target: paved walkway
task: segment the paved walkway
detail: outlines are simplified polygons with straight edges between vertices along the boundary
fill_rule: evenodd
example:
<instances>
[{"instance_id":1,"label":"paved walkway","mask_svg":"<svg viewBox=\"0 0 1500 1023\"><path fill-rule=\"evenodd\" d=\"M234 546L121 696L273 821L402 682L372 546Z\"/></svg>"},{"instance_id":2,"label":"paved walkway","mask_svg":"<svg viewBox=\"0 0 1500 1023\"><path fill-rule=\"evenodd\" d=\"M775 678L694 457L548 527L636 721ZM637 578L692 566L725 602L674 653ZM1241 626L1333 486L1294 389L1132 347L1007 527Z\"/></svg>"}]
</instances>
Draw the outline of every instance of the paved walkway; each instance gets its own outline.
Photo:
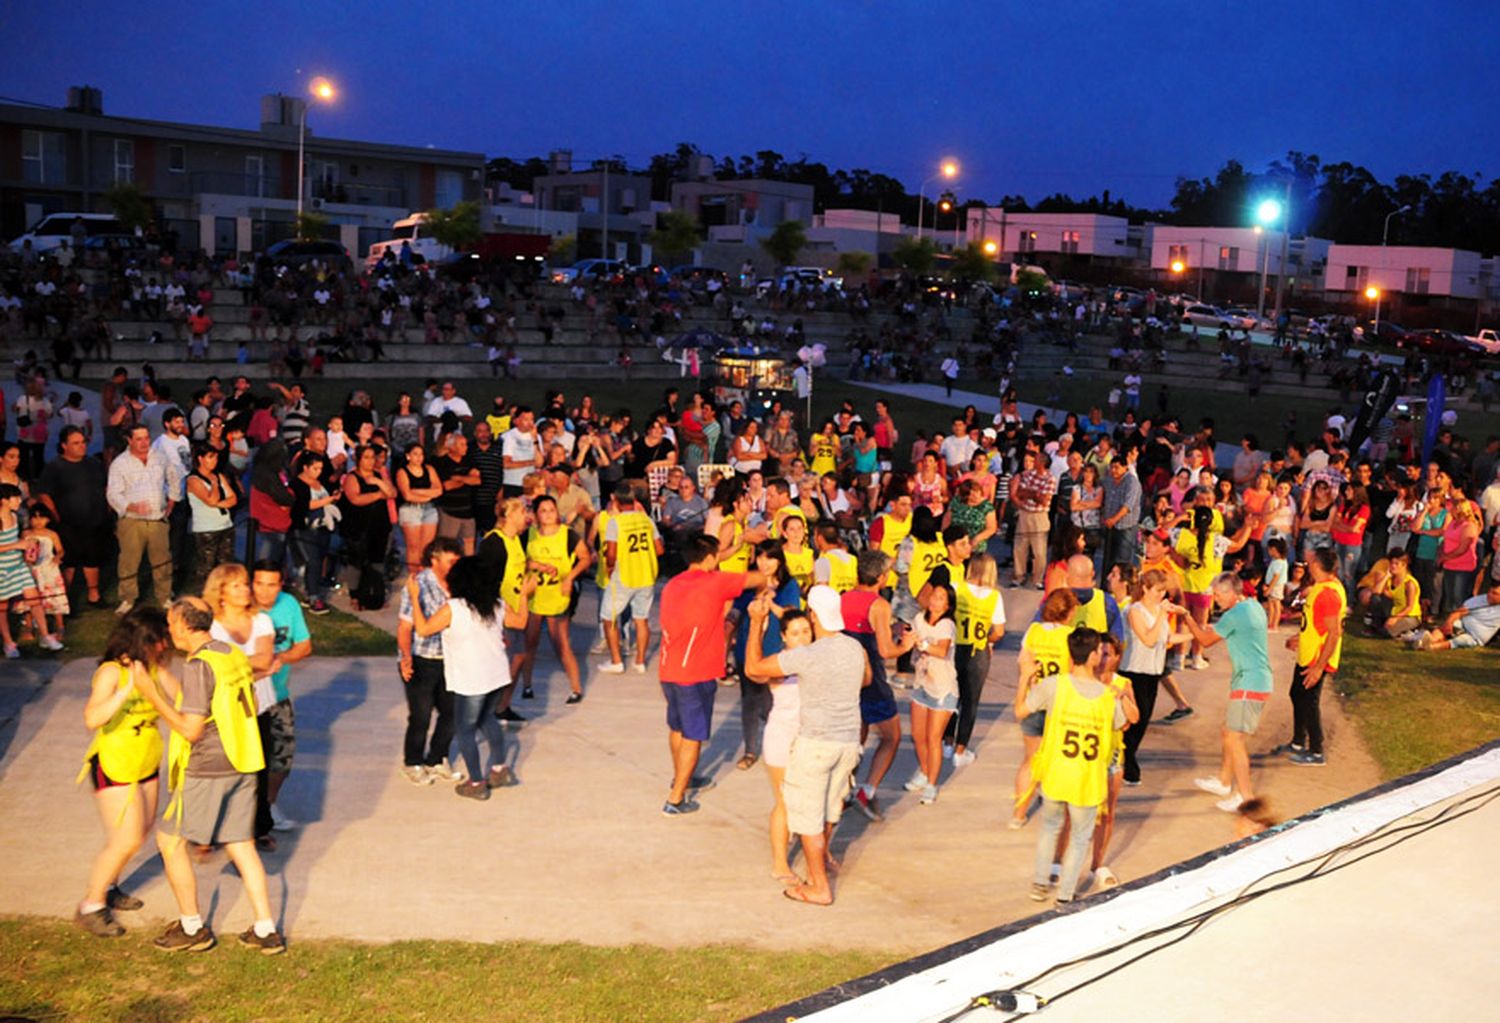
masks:
<instances>
[{"instance_id":1,"label":"paved walkway","mask_svg":"<svg viewBox=\"0 0 1500 1023\"><path fill-rule=\"evenodd\" d=\"M535 720L506 739L521 784L482 804L458 799L447 786L415 788L397 773L405 709L392 660L314 658L293 670L300 748L283 800L287 813L308 823L267 857L274 901L288 933L295 937L517 939L673 946L728 942L766 948L868 947L906 953L929 949L1035 911L1025 895L1037 824L1015 833L1004 828L1020 743L1012 712L1017 630L994 660L976 740L979 760L944 782L938 803L924 807L898 786L914 770L914 755L905 744L881 796L889 817L877 825L851 813L834 841L846 860L836 907L822 911L784 901L770 875L764 828L771 798L763 769L734 770L739 750L738 689L720 689L715 731L705 762L719 783L693 817L667 820L658 813L670 775L656 675L586 678L587 700L566 708L567 684L550 659L539 664L537 701L516 703ZM75 659L44 687L4 670L9 723L0 715L0 833L0 913L70 915L102 835L87 789L73 784L87 736L80 720L93 663ZM1222 654L1209 669L1182 678L1199 712L1176 727L1154 727L1145 739L1143 787L1126 790L1110 862L1123 879L1137 877L1230 840L1231 822L1190 780L1216 768L1227 671ZM1332 696L1325 701L1332 755L1325 770L1259 763L1262 788L1285 814L1297 814L1367 788L1379 778ZM232 868L220 854L198 869L204 906L220 930L242 926L249 911ZM155 854L142 853L125 879L147 902L145 913L126 915L126 924L143 930L175 912ZM1288 654L1273 642L1280 689L1251 748L1264 751L1289 729ZM1038 594L1008 589L1004 594L1013 623L1029 619ZM586 649L592 599L585 598L574 643Z\"/></svg>"}]
</instances>

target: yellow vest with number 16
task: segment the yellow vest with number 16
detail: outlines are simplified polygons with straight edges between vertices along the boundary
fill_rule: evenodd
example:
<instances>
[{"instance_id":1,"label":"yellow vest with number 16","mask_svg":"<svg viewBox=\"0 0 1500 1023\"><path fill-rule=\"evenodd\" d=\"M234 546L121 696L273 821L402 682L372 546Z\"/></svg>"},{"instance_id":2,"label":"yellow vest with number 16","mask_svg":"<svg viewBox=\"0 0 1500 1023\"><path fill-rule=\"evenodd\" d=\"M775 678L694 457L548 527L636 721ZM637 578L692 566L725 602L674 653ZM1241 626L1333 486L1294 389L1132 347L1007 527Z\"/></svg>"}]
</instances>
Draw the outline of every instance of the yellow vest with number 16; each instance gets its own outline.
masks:
<instances>
[{"instance_id":1,"label":"yellow vest with number 16","mask_svg":"<svg viewBox=\"0 0 1500 1023\"><path fill-rule=\"evenodd\" d=\"M958 641L960 645L982 649L988 646L991 626L1000 595L999 589L991 589L985 597L977 597L965 579L958 579L954 587L957 605L956 614L958 629Z\"/></svg>"}]
</instances>

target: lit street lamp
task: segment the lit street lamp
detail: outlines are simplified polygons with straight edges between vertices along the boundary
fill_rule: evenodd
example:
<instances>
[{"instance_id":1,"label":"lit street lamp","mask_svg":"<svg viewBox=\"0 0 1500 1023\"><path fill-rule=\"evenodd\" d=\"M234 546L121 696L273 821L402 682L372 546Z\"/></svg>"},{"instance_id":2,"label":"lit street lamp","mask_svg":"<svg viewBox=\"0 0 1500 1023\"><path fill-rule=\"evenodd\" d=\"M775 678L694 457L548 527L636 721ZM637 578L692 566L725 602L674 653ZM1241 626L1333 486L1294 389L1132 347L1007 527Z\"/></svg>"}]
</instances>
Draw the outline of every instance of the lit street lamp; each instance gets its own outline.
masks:
<instances>
[{"instance_id":1,"label":"lit street lamp","mask_svg":"<svg viewBox=\"0 0 1500 1023\"><path fill-rule=\"evenodd\" d=\"M1388 213L1384 219L1382 235L1381 272L1381 278L1384 280L1387 260L1386 253L1390 221L1393 217L1411 210L1410 204L1406 204ZM1373 325L1374 329L1378 331L1380 319L1380 289L1373 286L1366 290L1367 297L1371 297L1376 302ZM1370 295L1369 291L1374 291L1375 295Z\"/></svg>"},{"instance_id":2,"label":"lit street lamp","mask_svg":"<svg viewBox=\"0 0 1500 1023\"><path fill-rule=\"evenodd\" d=\"M297 204L296 211L298 232L300 231L303 213L305 160L305 138L307 114L307 103L304 99L299 124L298 172L297 187ZM337 94L333 84L326 78L320 76L311 80L309 92L311 97L324 102L331 102Z\"/></svg>"},{"instance_id":3,"label":"lit street lamp","mask_svg":"<svg viewBox=\"0 0 1500 1023\"><path fill-rule=\"evenodd\" d=\"M1257 306L1257 322L1263 318L1265 301L1265 295L1268 273L1269 251L1269 240L1266 233L1262 228L1267 228L1281 219L1284 210L1283 203L1273 198L1264 199L1258 206L1256 214L1261 226L1256 229L1261 238L1262 262L1260 285ZM1280 271L1284 273L1284 266Z\"/></svg>"},{"instance_id":4,"label":"lit street lamp","mask_svg":"<svg viewBox=\"0 0 1500 1023\"><path fill-rule=\"evenodd\" d=\"M959 167L956 161L951 159L944 159L941 164L938 173L925 180L919 190L918 218L916 238L920 240L922 236L923 210L925 199L925 190L928 185L940 179L952 181L959 172Z\"/></svg>"}]
</instances>

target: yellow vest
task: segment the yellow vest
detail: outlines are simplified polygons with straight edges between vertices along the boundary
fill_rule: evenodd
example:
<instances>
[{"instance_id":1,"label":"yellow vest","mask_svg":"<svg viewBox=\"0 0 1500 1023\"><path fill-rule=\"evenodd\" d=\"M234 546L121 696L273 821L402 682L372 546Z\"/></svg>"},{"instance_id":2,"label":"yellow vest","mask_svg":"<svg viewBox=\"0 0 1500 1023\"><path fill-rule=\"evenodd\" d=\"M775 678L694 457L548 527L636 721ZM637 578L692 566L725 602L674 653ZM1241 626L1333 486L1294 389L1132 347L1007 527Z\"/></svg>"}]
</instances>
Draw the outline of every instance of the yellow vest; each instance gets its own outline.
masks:
<instances>
[{"instance_id":1,"label":"yellow vest","mask_svg":"<svg viewBox=\"0 0 1500 1023\"><path fill-rule=\"evenodd\" d=\"M605 545L605 537L608 524L614 516L608 509L601 509L596 516L596 526L597 530L596 539L597 548L595 566L595 578L596 584L601 590L607 587L609 580L609 567L604 555Z\"/></svg>"},{"instance_id":2,"label":"yellow vest","mask_svg":"<svg viewBox=\"0 0 1500 1023\"><path fill-rule=\"evenodd\" d=\"M850 591L858 584L857 558L843 549L826 550L818 559L825 560L829 563L829 577L828 584L840 594Z\"/></svg>"},{"instance_id":3,"label":"yellow vest","mask_svg":"<svg viewBox=\"0 0 1500 1023\"><path fill-rule=\"evenodd\" d=\"M1338 601L1337 615L1341 621L1347 608L1347 598L1342 584L1335 578L1312 585L1306 595L1301 614L1300 629L1298 637L1297 662L1299 666L1305 667L1313 663L1322 647L1326 634L1317 630L1313 616L1314 605L1321 594L1328 592L1336 594ZM1326 669L1332 671L1339 667L1343 637L1341 633L1332 653L1325 665Z\"/></svg>"},{"instance_id":4,"label":"yellow vest","mask_svg":"<svg viewBox=\"0 0 1500 1023\"><path fill-rule=\"evenodd\" d=\"M1085 627L1101 633L1108 632L1108 619L1106 605L1106 596L1102 590L1095 588L1088 601L1079 605L1075 611L1072 623L1072 628Z\"/></svg>"},{"instance_id":5,"label":"yellow vest","mask_svg":"<svg viewBox=\"0 0 1500 1023\"><path fill-rule=\"evenodd\" d=\"M929 542L913 540L908 579L908 588L914 598L926 584L933 571L946 561L946 546L940 540Z\"/></svg>"},{"instance_id":6,"label":"yellow vest","mask_svg":"<svg viewBox=\"0 0 1500 1023\"><path fill-rule=\"evenodd\" d=\"M1022 639L1022 647L1030 652L1037 662L1038 677L1048 677L1068 672L1072 663L1067 641L1074 627L1070 624L1066 625L1058 623L1036 622L1030 624Z\"/></svg>"},{"instance_id":7,"label":"yellow vest","mask_svg":"<svg viewBox=\"0 0 1500 1023\"><path fill-rule=\"evenodd\" d=\"M79 778L80 782L87 774L88 762L97 755L104 774L114 781L133 783L146 780L159 771L163 752L163 742L156 724L159 716L153 705L138 692L133 692L105 725L96 730L84 755L85 767ZM126 689L131 683L131 670L117 662L110 663L120 671L116 691ZM156 679L156 668L151 668L151 676ZM111 664L100 668L105 671Z\"/></svg>"},{"instance_id":8,"label":"yellow vest","mask_svg":"<svg viewBox=\"0 0 1500 1023\"><path fill-rule=\"evenodd\" d=\"M519 610L520 602L520 594L526 571L526 553L519 536L508 536L497 528L493 533L499 536L503 543L506 551L506 563L501 582L500 596L505 605L513 610Z\"/></svg>"},{"instance_id":9,"label":"yellow vest","mask_svg":"<svg viewBox=\"0 0 1500 1023\"><path fill-rule=\"evenodd\" d=\"M493 436L497 443L503 435L511 429L512 418L510 414L496 415L492 413L485 416L485 421L489 424Z\"/></svg>"},{"instance_id":10,"label":"yellow vest","mask_svg":"<svg viewBox=\"0 0 1500 1023\"><path fill-rule=\"evenodd\" d=\"M891 558L893 566L899 552L900 545L910 533L912 519L910 515L904 520L898 520L888 513L882 513L879 517L882 527L882 535L877 549ZM894 588L898 583L898 576L893 567L886 580L886 585Z\"/></svg>"},{"instance_id":11,"label":"yellow vest","mask_svg":"<svg viewBox=\"0 0 1500 1023\"><path fill-rule=\"evenodd\" d=\"M836 437L831 439L820 433L812 438L810 445L811 460L809 467L810 471L820 475L836 471L840 445Z\"/></svg>"},{"instance_id":12,"label":"yellow vest","mask_svg":"<svg viewBox=\"0 0 1500 1023\"><path fill-rule=\"evenodd\" d=\"M815 555L812 549L805 546L797 551L783 550L789 573L798 584L801 590L805 601L806 594L813 584Z\"/></svg>"},{"instance_id":13,"label":"yellow vest","mask_svg":"<svg viewBox=\"0 0 1500 1023\"><path fill-rule=\"evenodd\" d=\"M733 524L734 530L734 542L740 544L732 555L720 559L718 566L718 571L741 573L748 571L751 550L749 545L739 543L746 528L737 519L730 517L724 521Z\"/></svg>"},{"instance_id":14,"label":"yellow vest","mask_svg":"<svg viewBox=\"0 0 1500 1023\"><path fill-rule=\"evenodd\" d=\"M978 597L965 580L959 578L955 586L958 641L960 645L980 649L988 648L990 628L1000 596L999 589L993 589L984 597Z\"/></svg>"},{"instance_id":15,"label":"yellow vest","mask_svg":"<svg viewBox=\"0 0 1500 1023\"><path fill-rule=\"evenodd\" d=\"M1083 807L1100 806L1108 793L1108 769L1113 757L1116 694L1106 686L1103 693L1092 699L1083 698L1073 686L1070 672L1058 675L1052 704L1048 709L1042 742L1033 763L1033 775L1039 781L1045 798Z\"/></svg>"},{"instance_id":16,"label":"yellow vest","mask_svg":"<svg viewBox=\"0 0 1500 1023\"><path fill-rule=\"evenodd\" d=\"M562 594L561 579L572 571L575 561L570 531L561 525L551 536L543 536L534 525L530 530L526 547L528 559L556 567L559 573L556 579L543 574L529 602L530 612L546 616L564 614L568 609L570 598Z\"/></svg>"},{"instance_id":17,"label":"yellow vest","mask_svg":"<svg viewBox=\"0 0 1500 1023\"><path fill-rule=\"evenodd\" d=\"M648 516L638 510L618 514L615 520L617 536L615 563L615 575L621 586L637 589L654 585L658 575L658 563L655 547L653 526Z\"/></svg>"},{"instance_id":18,"label":"yellow vest","mask_svg":"<svg viewBox=\"0 0 1500 1023\"><path fill-rule=\"evenodd\" d=\"M265 768L265 763L257 719L258 710L254 698L254 674L247 657L236 647L221 652L201 647L187 659L205 662L213 672L215 684L211 699L210 714L229 762L241 774L252 774ZM179 792L189 764L192 746L179 733L173 732L168 750L169 787ZM180 798L174 803L180 811Z\"/></svg>"},{"instance_id":19,"label":"yellow vest","mask_svg":"<svg viewBox=\"0 0 1500 1023\"><path fill-rule=\"evenodd\" d=\"M1179 534L1175 549L1185 557L1187 565L1183 570L1182 588L1187 593L1208 593L1213 578L1222 570L1222 559L1215 557L1215 539L1223 531L1211 529L1204 546L1202 562L1198 560L1198 536L1191 530L1186 528Z\"/></svg>"}]
</instances>

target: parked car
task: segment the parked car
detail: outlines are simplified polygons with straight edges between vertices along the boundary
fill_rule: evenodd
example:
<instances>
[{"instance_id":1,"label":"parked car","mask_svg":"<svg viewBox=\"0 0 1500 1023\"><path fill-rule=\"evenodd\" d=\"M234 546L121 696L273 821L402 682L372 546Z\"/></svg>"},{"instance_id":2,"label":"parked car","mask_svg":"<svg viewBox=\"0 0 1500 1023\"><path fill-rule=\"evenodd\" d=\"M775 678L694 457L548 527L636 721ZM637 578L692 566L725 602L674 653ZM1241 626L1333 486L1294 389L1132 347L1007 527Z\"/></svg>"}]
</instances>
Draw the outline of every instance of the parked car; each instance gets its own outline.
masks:
<instances>
[{"instance_id":1,"label":"parked car","mask_svg":"<svg viewBox=\"0 0 1500 1023\"><path fill-rule=\"evenodd\" d=\"M46 215L27 231L10 242L8 247L15 252L21 252L26 242L30 241L33 252L44 253L58 248L63 241L71 242L71 233L75 221L81 221L87 234L86 246L91 247L105 247L110 241L135 242L134 233L128 230L111 214L75 212L62 212Z\"/></svg>"},{"instance_id":2,"label":"parked car","mask_svg":"<svg viewBox=\"0 0 1500 1023\"><path fill-rule=\"evenodd\" d=\"M291 239L286 239L274 243L266 249L265 255L274 262L292 266L299 266L314 262L321 262L333 268L347 271L351 265L350 257L342 244L331 241L306 241Z\"/></svg>"},{"instance_id":3,"label":"parked car","mask_svg":"<svg viewBox=\"0 0 1500 1023\"><path fill-rule=\"evenodd\" d=\"M1481 348L1464 336L1440 329L1426 329L1408 333L1397 345L1407 351L1415 350L1423 354L1444 356L1482 353Z\"/></svg>"},{"instance_id":4,"label":"parked car","mask_svg":"<svg viewBox=\"0 0 1500 1023\"><path fill-rule=\"evenodd\" d=\"M1362 341L1366 344L1375 344L1388 345L1394 347L1402 347L1401 342L1413 332L1398 323L1384 319L1377 325L1369 321L1365 322L1359 327Z\"/></svg>"},{"instance_id":5,"label":"parked car","mask_svg":"<svg viewBox=\"0 0 1500 1023\"><path fill-rule=\"evenodd\" d=\"M552 282L558 284L571 284L577 279L593 280L608 279L625 273L628 269L626 264L618 260L591 258L575 262L572 266L553 269L551 276Z\"/></svg>"},{"instance_id":6,"label":"parked car","mask_svg":"<svg viewBox=\"0 0 1500 1023\"><path fill-rule=\"evenodd\" d=\"M718 280L722 286L727 286L729 282L729 275L723 270L708 266L681 265L671 269L669 273L671 277L679 280L690 289L695 291L704 289L710 280Z\"/></svg>"},{"instance_id":7,"label":"parked car","mask_svg":"<svg viewBox=\"0 0 1500 1023\"><path fill-rule=\"evenodd\" d=\"M649 282L659 285L667 285L670 276L665 267L657 263L630 266L626 272L629 278L643 278Z\"/></svg>"},{"instance_id":8,"label":"parked car","mask_svg":"<svg viewBox=\"0 0 1500 1023\"><path fill-rule=\"evenodd\" d=\"M1494 329L1480 329L1477 334L1469 336L1468 340L1489 354L1500 354L1500 332Z\"/></svg>"},{"instance_id":9,"label":"parked car","mask_svg":"<svg viewBox=\"0 0 1500 1023\"><path fill-rule=\"evenodd\" d=\"M1195 303L1184 308L1182 312L1183 322L1201 327L1215 328L1235 326L1224 312L1213 306L1199 303Z\"/></svg>"}]
</instances>

